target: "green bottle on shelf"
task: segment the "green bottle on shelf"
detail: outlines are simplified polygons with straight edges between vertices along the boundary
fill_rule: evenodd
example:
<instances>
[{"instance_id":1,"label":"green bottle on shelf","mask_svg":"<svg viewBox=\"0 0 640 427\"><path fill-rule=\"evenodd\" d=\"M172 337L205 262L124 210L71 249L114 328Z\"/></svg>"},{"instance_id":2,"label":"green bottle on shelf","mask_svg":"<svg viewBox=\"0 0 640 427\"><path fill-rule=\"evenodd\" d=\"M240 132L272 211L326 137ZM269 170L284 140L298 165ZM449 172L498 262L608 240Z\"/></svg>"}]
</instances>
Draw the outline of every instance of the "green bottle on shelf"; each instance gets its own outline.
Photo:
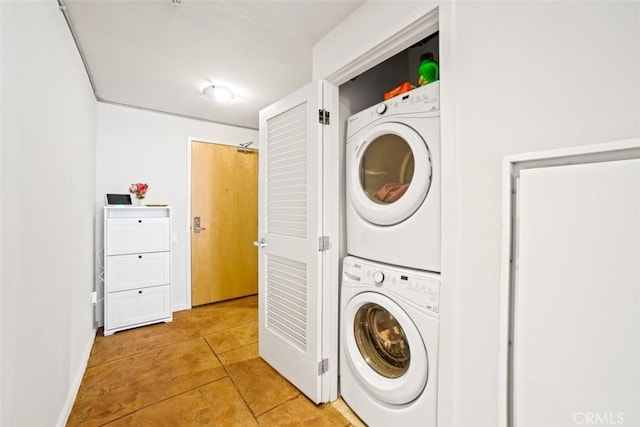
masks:
<instances>
[{"instance_id":1,"label":"green bottle on shelf","mask_svg":"<svg viewBox=\"0 0 640 427\"><path fill-rule=\"evenodd\" d=\"M420 63L418 71L419 78L418 79L418 85L421 86L426 85L435 81L439 80L439 66L437 62L433 59L433 53L428 52L421 55L420 59Z\"/></svg>"}]
</instances>

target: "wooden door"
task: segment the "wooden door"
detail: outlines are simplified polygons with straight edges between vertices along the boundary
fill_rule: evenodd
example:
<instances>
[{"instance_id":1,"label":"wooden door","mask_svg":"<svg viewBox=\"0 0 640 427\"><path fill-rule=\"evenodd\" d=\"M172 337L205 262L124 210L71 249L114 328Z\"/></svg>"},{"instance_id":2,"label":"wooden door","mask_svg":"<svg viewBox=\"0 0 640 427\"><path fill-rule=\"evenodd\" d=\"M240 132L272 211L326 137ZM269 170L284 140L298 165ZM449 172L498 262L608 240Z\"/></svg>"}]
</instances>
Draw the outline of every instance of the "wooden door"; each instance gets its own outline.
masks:
<instances>
[{"instance_id":1,"label":"wooden door","mask_svg":"<svg viewBox=\"0 0 640 427\"><path fill-rule=\"evenodd\" d=\"M255 294L258 289L258 269L257 248L252 244L256 240L258 215L257 207L258 193L257 168L258 156L257 151L238 151L237 147L193 141L191 155L192 174L191 179L191 197L192 201L191 238L192 306L200 305ZM199 218L201 230L199 232L194 225L195 218Z\"/></svg>"}]
</instances>

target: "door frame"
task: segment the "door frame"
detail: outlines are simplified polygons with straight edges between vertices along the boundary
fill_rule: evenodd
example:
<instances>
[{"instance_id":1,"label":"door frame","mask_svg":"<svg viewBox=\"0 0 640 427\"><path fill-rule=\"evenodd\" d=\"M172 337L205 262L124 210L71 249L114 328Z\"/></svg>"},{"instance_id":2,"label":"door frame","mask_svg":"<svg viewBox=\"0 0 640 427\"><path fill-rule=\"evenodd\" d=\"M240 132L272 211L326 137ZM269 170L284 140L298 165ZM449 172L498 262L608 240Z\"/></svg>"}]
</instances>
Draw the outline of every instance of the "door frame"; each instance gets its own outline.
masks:
<instances>
[{"instance_id":1,"label":"door frame","mask_svg":"<svg viewBox=\"0 0 640 427\"><path fill-rule=\"evenodd\" d=\"M214 141L203 138L193 137L188 137L187 142L187 162L186 193L186 213L185 236L187 236L186 249L186 258L187 262L186 275L186 280L187 284L186 289L186 305L185 309L192 309L192 283L191 260L192 256L191 245L191 228L192 214L191 210L192 202L191 188L192 180L192 143L195 142L231 146L241 148L240 144L244 144L250 141L244 140L238 142L218 141ZM257 135L250 140L252 143L251 148L258 151Z\"/></svg>"},{"instance_id":2,"label":"door frame","mask_svg":"<svg viewBox=\"0 0 640 427\"><path fill-rule=\"evenodd\" d=\"M515 271L518 254L518 212L516 208L518 192L517 179L521 170L526 169L598 162L640 157L640 138L624 140L553 150L513 155L504 157L502 167L502 199L500 281L499 286L500 300L498 347L498 427L509 427L513 426L513 382L513 348L511 344L513 336L516 276Z\"/></svg>"}]
</instances>

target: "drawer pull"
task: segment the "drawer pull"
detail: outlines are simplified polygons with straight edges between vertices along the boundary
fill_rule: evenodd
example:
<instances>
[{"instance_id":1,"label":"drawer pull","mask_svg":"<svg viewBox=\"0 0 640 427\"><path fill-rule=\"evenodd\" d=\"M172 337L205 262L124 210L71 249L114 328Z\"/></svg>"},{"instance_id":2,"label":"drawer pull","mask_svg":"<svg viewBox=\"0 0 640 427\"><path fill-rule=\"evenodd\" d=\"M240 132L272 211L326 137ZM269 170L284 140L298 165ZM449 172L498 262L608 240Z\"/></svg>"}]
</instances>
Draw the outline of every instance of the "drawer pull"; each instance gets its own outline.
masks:
<instances>
[{"instance_id":1,"label":"drawer pull","mask_svg":"<svg viewBox=\"0 0 640 427\"><path fill-rule=\"evenodd\" d=\"M142 257L142 255L138 255L138 258L141 259Z\"/></svg>"},{"instance_id":2,"label":"drawer pull","mask_svg":"<svg viewBox=\"0 0 640 427\"><path fill-rule=\"evenodd\" d=\"M138 223L142 223L142 220L140 219L139 218Z\"/></svg>"},{"instance_id":3,"label":"drawer pull","mask_svg":"<svg viewBox=\"0 0 640 427\"><path fill-rule=\"evenodd\" d=\"M138 293L141 294L142 294L142 290L139 290Z\"/></svg>"}]
</instances>

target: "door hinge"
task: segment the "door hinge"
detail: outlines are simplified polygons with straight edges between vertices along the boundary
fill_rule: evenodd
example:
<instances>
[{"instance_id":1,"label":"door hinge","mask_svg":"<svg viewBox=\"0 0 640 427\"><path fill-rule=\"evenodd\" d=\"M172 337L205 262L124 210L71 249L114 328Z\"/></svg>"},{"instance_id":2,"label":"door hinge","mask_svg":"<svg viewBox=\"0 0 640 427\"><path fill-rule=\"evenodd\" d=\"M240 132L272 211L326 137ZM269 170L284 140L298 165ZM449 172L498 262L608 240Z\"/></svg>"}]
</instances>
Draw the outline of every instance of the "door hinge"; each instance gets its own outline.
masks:
<instances>
[{"instance_id":1,"label":"door hinge","mask_svg":"<svg viewBox=\"0 0 640 427\"><path fill-rule=\"evenodd\" d=\"M328 372L329 366L328 359L323 359L322 361L318 362L318 375L321 375L327 372Z\"/></svg>"},{"instance_id":2,"label":"door hinge","mask_svg":"<svg viewBox=\"0 0 640 427\"><path fill-rule=\"evenodd\" d=\"M326 110L322 109L319 109L319 122L320 124L329 125L330 123L330 112Z\"/></svg>"},{"instance_id":3,"label":"door hinge","mask_svg":"<svg viewBox=\"0 0 640 427\"><path fill-rule=\"evenodd\" d=\"M318 251L326 251L330 249L330 237L328 236L320 236L319 238Z\"/></svg>"}]
</instances>

